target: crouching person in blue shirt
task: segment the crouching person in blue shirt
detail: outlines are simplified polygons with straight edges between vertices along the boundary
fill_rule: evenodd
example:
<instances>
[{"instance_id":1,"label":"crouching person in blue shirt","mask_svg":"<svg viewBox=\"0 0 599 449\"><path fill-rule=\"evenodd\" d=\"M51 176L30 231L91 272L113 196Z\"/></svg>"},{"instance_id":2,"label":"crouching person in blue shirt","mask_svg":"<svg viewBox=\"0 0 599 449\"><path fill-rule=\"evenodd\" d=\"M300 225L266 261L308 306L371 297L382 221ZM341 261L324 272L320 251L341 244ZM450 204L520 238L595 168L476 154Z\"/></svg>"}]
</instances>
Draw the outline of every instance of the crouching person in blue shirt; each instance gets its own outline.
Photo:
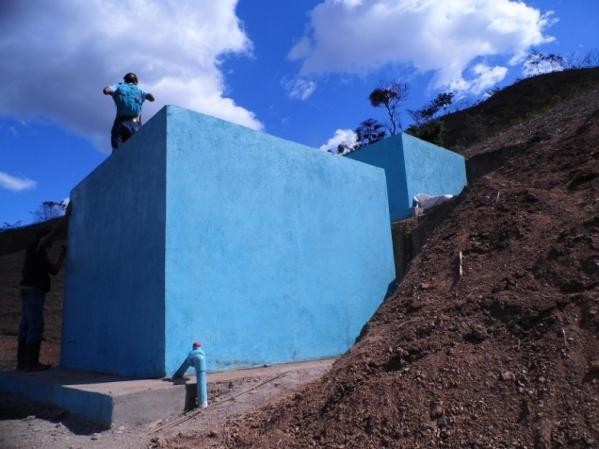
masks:
<instances>
[{"instance_id":1,"label":"crouching person in blue shirt","mask_svg":"<svg viewBox=\"0 0 599 449\"><path fill-rule=\"evenodd\" d=\"M156 100L152 94L145 92L138 87L138 79L135 73L127 73L124 77L124 82L121 82L116 85L108 86L103 89L103 94L112 96L117 109L116 116L111 132L111 144L113 151L118 148L127 140L140 129L142 125L141 116L142 105L145 100L152 102Z\"/></svg>"}]
</instances>

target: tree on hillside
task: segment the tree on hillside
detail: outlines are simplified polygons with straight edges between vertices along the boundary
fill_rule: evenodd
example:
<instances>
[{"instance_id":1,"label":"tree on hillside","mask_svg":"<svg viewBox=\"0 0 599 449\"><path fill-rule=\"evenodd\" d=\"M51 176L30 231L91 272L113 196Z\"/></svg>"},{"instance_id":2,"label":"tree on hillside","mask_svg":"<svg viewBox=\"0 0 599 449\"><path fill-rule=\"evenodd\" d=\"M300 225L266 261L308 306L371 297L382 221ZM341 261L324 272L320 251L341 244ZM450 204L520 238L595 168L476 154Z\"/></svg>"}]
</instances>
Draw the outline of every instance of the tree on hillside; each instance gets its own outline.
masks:
<instances>
[{"instance_id":1,"label":"tree on hillside","mask_svg":"<svg viewBox=\"0 0 599 449\"><path fill-rule=\"evenodd\" d=\"M401 125L399 117L399 104L406 100L408 92L407 85L406 83L393 82L383 86L377 87L370 93L369 98L371 105L375 107L382 107L386 110L390 123L388 128L391 135L395 135L399 129L401 131Z\"/></svg>"},{"instance_id":2,"label":"tree on hillside","mask_svg":"<svg viewBox=\"0 0 599 449\"><path fill-rule=\"evenodd\" d=\"M68 204L67 201L61 201L57 202L53 201L44 201L38 208L38 209L32 212L32 213L38 222L42 222L64 215Z\"/></svg>"},{"instance_id":3,"label":"tree on hillside","mask_svg":"<svg viewBox=\"0 0 599 449\"><path fill-rule=\"evenodd\" d=\"M370 118L365 120L357 127L355 131L357 136L357 144L354 149L360 148L377 142L383 139L386 135L385 125L374 119Z\"/></svg>"},{"instance_id":4,"label":"tree on hillside","mask_svg":"<svg viewBox=\"0 0 599 449\"><path fill-rule=\"evenodd\" d=\"M421 125L430 122L439 112L447 109L452 104L455 94L452 92L444 92L438 94L432 101L423 108L419 110L408 110L409 114L417 125Z\"/></svg>"},{"instance_id":5,"label":"tree on hillside","mask_svg":"<svg viewBox=\"0 0 599 449\"><path fill-rule=\"evenodd\" d=\"M580 67L598 67L599 65L599 50L595 49L585 54L582 58L580 62Z\"/></svg>"},{"instance_id":6,"label":"tree on hillside","mask_svg":"<svg viewBox=\"0 0 599 449\"><path fill-rule=\"evenodd\" d=\"M599 50L595 49L583 54L576 52L571 53L566 59L568 69L575 69L586 68L599 67Z\"/></svg>"},{"instance_id":7,"label":"tree on hillside","mask_svg":"<svg viewBox=\"0 0 599 449\"><path fill-rule=\"evenodd\" d=\"M543 54L533 49L530 53L523 65L525 76L533 76L557 71L561 71L565 69L567 65L565 60L562 56L555 54Z\"/></svg>"},{"instance_id":8,"label":"tree on hillside","mask_svg":"<svg viewBox=\"0 0 599 449\"><path fill-rule=\"evenodd\" d=\"M5 230L17 228L22 226L22 221L20 220L13 223L5 222L1 225L0 226L0 232Z\"/></svg>"}]
</instances>

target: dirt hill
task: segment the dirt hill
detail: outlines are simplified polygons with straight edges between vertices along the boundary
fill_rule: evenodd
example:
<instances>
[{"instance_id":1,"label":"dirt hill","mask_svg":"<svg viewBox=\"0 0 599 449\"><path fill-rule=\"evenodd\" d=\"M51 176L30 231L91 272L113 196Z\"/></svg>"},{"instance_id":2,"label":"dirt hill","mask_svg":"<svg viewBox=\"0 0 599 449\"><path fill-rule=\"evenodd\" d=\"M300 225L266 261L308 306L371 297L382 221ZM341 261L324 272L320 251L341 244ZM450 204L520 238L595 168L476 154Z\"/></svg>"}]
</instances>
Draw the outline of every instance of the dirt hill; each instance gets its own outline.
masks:
<instances>
[{"instance_id":1,"label":"dirt hill","mask_svg":"<svg viewBox=\"0 0 599 449\"><path fill-rule=\"evenodd\" d=\"M465 154L495 153L497 168L473 181L445 222L434 231L408 271L397 292L384 303L369 323L362 339L343 357L323 379L273 405L226 426L222 442L232 448L502 448L599 448L599 89L596 85L535 114L495 135L465 148ZM171 440L169 447L197 447L203 436ZM463 273L459 274L460 251Z\"/></svg>"}]
</instances>

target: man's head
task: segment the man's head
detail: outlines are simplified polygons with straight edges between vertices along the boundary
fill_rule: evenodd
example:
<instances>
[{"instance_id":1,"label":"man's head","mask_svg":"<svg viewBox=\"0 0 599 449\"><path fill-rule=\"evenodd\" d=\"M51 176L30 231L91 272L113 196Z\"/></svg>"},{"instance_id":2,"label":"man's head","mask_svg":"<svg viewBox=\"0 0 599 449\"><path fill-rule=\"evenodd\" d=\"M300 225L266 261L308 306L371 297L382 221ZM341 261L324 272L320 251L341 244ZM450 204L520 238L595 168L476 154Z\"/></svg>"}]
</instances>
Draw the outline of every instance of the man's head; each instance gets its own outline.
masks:
<instances>
[{"instance_id":1,"label":"man's head","mask_svg":"<svg viewBox=\"0 0 599 449\"><path fill-rule=\"evenodd\" d=\"M135 73L130 72L125 75L123 79L124 79L125 83L138 85L138 79Z\"/></svg>"}]
</instances>

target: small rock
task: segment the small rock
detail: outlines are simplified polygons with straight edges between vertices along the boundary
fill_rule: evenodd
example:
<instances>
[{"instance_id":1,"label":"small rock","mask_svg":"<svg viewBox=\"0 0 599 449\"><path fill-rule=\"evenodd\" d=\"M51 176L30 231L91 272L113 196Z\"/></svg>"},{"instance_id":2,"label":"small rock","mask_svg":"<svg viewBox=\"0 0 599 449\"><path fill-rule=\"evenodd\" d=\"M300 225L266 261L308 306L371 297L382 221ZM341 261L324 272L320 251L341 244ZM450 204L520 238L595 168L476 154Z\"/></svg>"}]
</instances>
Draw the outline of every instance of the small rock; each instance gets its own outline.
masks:
<instances>
[{"instance_id":1,"label":"small rock","mask_svg":"<svg viewBox=\"0 0 599 449\"><path fill-rule=\"evenodd\" d=\"M100 438L100 434L98 433L93 433L91 436L91 440L98 440Z\"/></svg>"},{"instance_id":2,"label":"small rock","mask_svg":"<svg viewBox=\"0 0 599 449\"><path fill-rule=\"evenodd\" d=\"M166 443L166 440L162 437L153 437L150 441L151 443L150 448L158 448L165 447Z\"/></svg>"},{"instance_id":3,"label":"small rock","mask_svg":"<svg viewBox=\"0 0 599 449\"><path fill-rule=\"evenodd\" d=\"M444 414L444 410L441 405L437 405L433 407L432 408L430 414L431 419L437 419L443 416Z\"/></svg>"},{"instance_id":4,"label":"small rock","mask_svg":"<svg viewBox=\"0 0 599 449\"><path fill-rule=\"evenodd\" d=\"M599 359L595 359L590 362L590 372L599 372Z\"/></svg>"},{"instance_id":5,"label":"small rock","mask_svg":"<svg viewBox=\"0 0 599 449\"><path fill-rule=\"evenodd\" d=\"M440 429L441 428L447 427L448 424L445 416L441 416L437 418L437 425Z\"/></svg>"},{"instance_id":6,"label":"small rock","mask_svg":"<svg viewBox=\"0 0 599 449\"><path fill-rule=\"evenodd\" d=\"M212 438L216 438L218 436L217 432L213 431L215 430L211 430L207 433L207 437Z\"/></svg>"},{"instance_id":7,"label":"small rock","mask_svg":"<svg viewBox=\"0 0 599 449\"><path fill-rule=\"evenodd\" d=\"M119 426L117 430L121 431L125 430L125 426Z\"/></svg>"},{"instance_id":8,"label":"small rock","mask_svg":"<svg viewBox=\"0 0 599 449\"><path fill-rule=\"evenodd\" d=\"M31 415L27 416L27 417L22 420L24 421L30 421L35 419L36 417L34 415Z\"/></svg>"},{"instance_id":9,"label":"small rock","mask_svg":"<svg viewBox=\"0 0 599 449\"><path fill-rule=\"evenodd\" d=\"M501 380L504 381L514 381L516 377L515 376L513 372L509 371L503 371L500 376Z\"/></svg>"},{"instance_id":10,"label":"small rock","mask_svg":"<svg viewBox=\"0 0 599 449\"><path fill-rule=\"evenodd\" d=\"M35 426L31 429L35 432L39 432L43 429L39 426Z\"/></svg>"},{"instance_id":11,"label":"small rock","mask_svg":"<svg viewBox=\"0 0 599 449\"><path fill-rule=\"evenodd\" d=\"M483 342L486 338L486 336L484 332L475 329L463 335L464 340L467 342L474 344L479 344Z\"/></svg>"}]
</instances>

